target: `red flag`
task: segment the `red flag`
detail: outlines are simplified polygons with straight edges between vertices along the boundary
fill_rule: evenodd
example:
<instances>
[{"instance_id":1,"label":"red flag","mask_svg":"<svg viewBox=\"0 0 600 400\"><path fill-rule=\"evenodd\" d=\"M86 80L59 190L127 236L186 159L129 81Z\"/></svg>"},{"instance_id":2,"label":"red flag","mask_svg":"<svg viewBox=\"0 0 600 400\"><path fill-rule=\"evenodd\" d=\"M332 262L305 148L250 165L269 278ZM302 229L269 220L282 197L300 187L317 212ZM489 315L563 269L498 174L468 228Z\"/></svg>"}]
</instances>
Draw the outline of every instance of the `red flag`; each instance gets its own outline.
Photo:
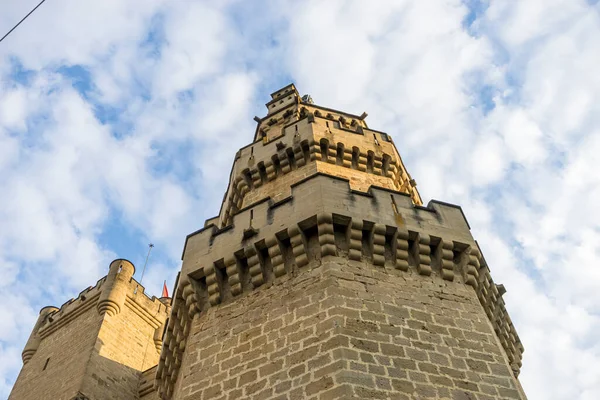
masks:
<instances>
[{"instance_id":1,"label":"red flag","mask_svg":"<svg viewBox=\"0 0 600 400\"><path fill-rule=\"evenodd\" d=\"M166 279L164 282L162 294L162 297L169 297L168 290L166 283Z\"/></svg>"}]
</instances>

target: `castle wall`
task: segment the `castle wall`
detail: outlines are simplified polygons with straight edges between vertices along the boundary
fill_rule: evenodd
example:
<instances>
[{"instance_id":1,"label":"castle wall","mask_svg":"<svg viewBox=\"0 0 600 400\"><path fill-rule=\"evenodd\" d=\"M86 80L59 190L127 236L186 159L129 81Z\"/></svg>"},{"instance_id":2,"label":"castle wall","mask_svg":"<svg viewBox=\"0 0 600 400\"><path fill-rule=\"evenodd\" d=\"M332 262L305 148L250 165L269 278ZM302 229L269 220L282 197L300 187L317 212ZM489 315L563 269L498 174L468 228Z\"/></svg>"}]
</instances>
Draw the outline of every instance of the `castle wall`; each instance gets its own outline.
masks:
<instances>
[{"instance_id":1,"label":"castle wall","mask_svg":"<svg viewBox=\"0 0 600 400\"><path fill-rule=\"evenodd\" d=\"M231 220L238 210L269 197L275 201L289 195L291 184L318 171L349 180L352 189L366 192L372 184L410 194L415 204L422 204L415 182L407 172L393 143L387 134L368 129L364 123L340 112L326 112L320 107L305 105L299 107L293 102L282 115L273 115L259 124L258 129L264 133L263 138L239 150L233 164L228 188L221 208L217 225L221 227L231 225Z\"/></svg>"},{"instance_id":2,"label":"castle wall","mask_svg":"<svg viewBox=\"0 0 600 400\"><path fill-rule=\"evenodd\" d=\"M194 319L173 398L180 399L332 399L348 396L388 399L435 398L470 399L523 399L498 341L473 288L460 283L398 271L391 266L375 267L369 262L349 260L345 258L328 256L319 265L312 262L294 275L275 280L242 297L205 311Z\"/></svg>"},{"instance_id":3,"label":"castle wall","mask_svg":"<svg viewBox=\"0 0 600 400\"><path fill-rule=\"evenodd\" d=\"M80 389L86 370L103 319L98 313L93 300L88 307L78 316L50 334L41 341L37 350L33 356L23 367L9 397L10 400L36 400L43 399L70 400L76 396ZM43 365L49 360L45 369Z\"/></svg>"},{"instance_id":4,"label":"castle wall","mask_svg":"<svg viewBox=\"0 0 600 400\"><path fill-rule=\"evenodd\" d=\"M91 358L85 380L83 382L81 392L92 399L117 399L137 399L141 372L157 364L159 355L153 340L154 334L157 324L150 324L129 306L125 306L116 316L106 316L99 332L94 353Z\"/></svg>"},{"instance_id":5,"label":"castle wall","mask_svg":"<svg viewBox=\"0 0 600 400\"><path fill-rule=\"evenodd\" d=\"M303 102L292 84L272 94L266 118L257 118L255 141L237 152L220 214L206 221L204 227L186 237L180 272L172 300L145 296L143 287L133 279L135 266L123 258L111 262L108 275L60 308L44 307L23 352L24 368L9 399L24 400L41 398L105 400L278 399L324 399L347 398L484 400L525 398L517 380L524 350L501 297L506 289L495 283L460 207L432 200L426 208L389 135L369 129L362 115L358 116L314 105L307 97Z\"/></svg>"},{"instance_id":6,"label":"castle wall","mask_svg":"<svg viewBox=\"0 0 600 400\"><path fill-rule=\"evenodd\" d=\"M161 400L158 393L154 387L156 371L156 365L155 367L150 368L143 372L140 381L139 390L139 400Z\"/></svg>"},{"instance_id":7,"label":"castle wall","mask_svg":"<svg viewBox=\"0 0 600 400\"><path fill-rule=\"evenodd\" d=\"M131 278L135 272L133 264L126 260L119 259L112 262L107 276L99 280L96 285L85 290L76 298L68 301L60 308L44 307L23 353L24 366L10 395L10 400L49 399L73 400L77 396L91 400L139 400L139 391L143 372L157 364L162 343L162 333L169 310L169 299L148 298L144 293L144 288Z\"/></svg>"}]
</instances>

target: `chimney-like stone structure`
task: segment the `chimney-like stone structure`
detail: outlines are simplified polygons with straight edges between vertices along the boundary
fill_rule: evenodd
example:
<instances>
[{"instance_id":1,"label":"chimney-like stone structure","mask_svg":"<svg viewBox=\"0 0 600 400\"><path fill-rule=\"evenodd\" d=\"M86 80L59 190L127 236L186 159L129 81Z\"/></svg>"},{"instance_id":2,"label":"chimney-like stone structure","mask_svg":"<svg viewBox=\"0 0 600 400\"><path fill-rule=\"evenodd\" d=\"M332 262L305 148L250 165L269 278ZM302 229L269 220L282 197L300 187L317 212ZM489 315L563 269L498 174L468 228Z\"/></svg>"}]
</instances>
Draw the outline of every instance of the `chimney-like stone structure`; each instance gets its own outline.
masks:
<instances>
[{"instance_id":1,"label":"chimney-like stone structure","mask_svg":"<svg viewBox=\"0 0 600 400\"><path fill-rule=\"evenodd\" d=\"M237 151L220 213L186 238L182 264L154 383L161 399L336 399L340 398L417 399L526 399L518 380L523 348L502 300L503 291L492 280L489 269L460 207L433 200L424 207L415 182L406 169L390 135L368 128L363 112L360 116L316 105L309 96L301 97L293 84L272 93L265 118L255 117L257 124L253 142Z\"/></svg>"}]
</instances>

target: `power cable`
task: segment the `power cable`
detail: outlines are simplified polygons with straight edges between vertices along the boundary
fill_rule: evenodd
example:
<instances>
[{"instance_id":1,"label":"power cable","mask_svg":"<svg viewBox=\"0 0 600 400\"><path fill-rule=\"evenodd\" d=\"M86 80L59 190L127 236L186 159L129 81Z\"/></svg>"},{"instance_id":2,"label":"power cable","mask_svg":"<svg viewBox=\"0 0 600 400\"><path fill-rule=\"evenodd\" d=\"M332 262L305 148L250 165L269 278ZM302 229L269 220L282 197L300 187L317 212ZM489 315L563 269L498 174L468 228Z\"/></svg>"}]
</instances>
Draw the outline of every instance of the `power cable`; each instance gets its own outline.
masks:
<instances>
[{"instance_id":1,"label":"power cable","mask_svg":"<svg viewBox=\"0 0 600 400\"><path fill-rule=\"evenodd\" d=\"M47 0L43 0L34 8L24 17L11 29L0 39L0 43L1 42L10 34L26 19L38 8Z\"/></svg>"}]
</instances>

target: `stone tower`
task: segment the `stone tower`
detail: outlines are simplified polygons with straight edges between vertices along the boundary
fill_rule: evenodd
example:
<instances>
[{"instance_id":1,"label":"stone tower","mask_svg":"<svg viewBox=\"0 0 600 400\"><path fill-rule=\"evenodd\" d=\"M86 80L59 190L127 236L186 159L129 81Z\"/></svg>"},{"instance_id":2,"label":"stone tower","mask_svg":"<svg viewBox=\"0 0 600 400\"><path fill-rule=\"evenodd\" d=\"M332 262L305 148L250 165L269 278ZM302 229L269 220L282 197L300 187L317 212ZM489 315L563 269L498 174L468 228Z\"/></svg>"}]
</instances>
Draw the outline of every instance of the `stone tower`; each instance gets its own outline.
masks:
<instances>
[{"instance_id":1,"label":"stone tower","mask_svg":"<svg viewBox=\"0 0 600 400\"><path fill-rule=\"evenodd\" d=\"M162 345L162 335L170 307L170 298L149 298L144 293L144 288L132 278L135 271L134 265L127 260L117 259L110 264L108 275L98 281L96 285L85 290L76 298L68 301L60 307L43 307L22 354L24 364L8 400L88 400L158 399L151 385L149 392L146 381L149 373L153 375Z\"/></svg>"},{"instance_id":2,"label":"stone tower","mask_svg":"<svg viewBox=\"0 0 600 400\"><path fill-rule=\"evenodd\" d=\"M237 152L219 214L185 239L182 268L174 294L173 306L154 383L162 399L325 399L350 398L413 399L525 399L518 378L523 348L502 301L503 285L496 285L460 207L433 200L425 206L389 135L367 128L365 112L359 116L315 105L308 95L301 98L293 84L272 93L266 118L255 117L257 124L254 141Z\"/></svg>"},{"instance_id":3,"label":"stone tower","mask_svg":"<svg viewBox=\"0 0 600 400\"><path fill-rule=\"evenodd\" d=\"M12 392L10 400L51 399L191 400L196 399L446 399L457 400L526 399L518 380L523 348L503 303L504 286L496 285L460 207L433 200L424 208L414 180L410 177L390 136L366 126L366 112L359 116L315 105L309 96L300 97L293 84L272 93L266 118L255 117L257 124L254 141L237 152L219 214L185 239L182 267L172 299L149 299L134 279L134 266L124 259L112 262L108 276L60 308L44 307L23 353L24 366Z\"/></svg>"}]
</instances>

